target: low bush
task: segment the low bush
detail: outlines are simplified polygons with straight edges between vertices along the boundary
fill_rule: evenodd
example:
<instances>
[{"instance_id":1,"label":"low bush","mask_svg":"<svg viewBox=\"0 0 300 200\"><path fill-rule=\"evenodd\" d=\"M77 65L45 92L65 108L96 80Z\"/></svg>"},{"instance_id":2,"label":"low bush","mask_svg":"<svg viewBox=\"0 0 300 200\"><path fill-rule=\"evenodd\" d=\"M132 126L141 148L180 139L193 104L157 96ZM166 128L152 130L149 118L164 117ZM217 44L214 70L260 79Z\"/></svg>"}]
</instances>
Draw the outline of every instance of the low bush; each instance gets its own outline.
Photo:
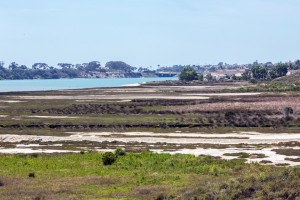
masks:
<instances>
[{"instance_id":1,"label":"low bush","mask_svg":"<svg viewBox=\"0 0 300 200\"><path fill-rule=\"evenodd\" d=\"M102 157L102 161L104 165L112 165L116 160L116 155L114 153L110 152L105 152Z\"/></svg>"},{"instance_id":2,"label":"low bush","mask_svg":"<svg viewBox=\"0 0 300 200\"><path fill-rule=\"evenodd\" d=\"M35 173L32 172L28 174L28 177L31 178L35 178Z\"/></svg>"},{"instance_id":3,"label":"low bush","mask_svg":"<svg viewBox=\"0 0 300 200\"><path fill-rule=\"evenodd\" d=\"M4 185L4 183L1 179L0 181L0 187L3 187Z\"/></svg>"},{"instance_id":4,"label":"low bush","mask_svg":"<svg viewBox=\"0 0 300 200\"><path fill-rule=\"evenodd\" d=\"M158 200L168 200L169 199L167 194L162 194L158 195L159 196L155 199Z\"/></svg>"},{"instance_id":5,"label":"low bush","mask_svg":"<svg viewBox=\"0 0 300 200\"><path fill-rule=\"evenodd\" d=\"M126 152L124 148L118 147L115 151L115 155L118 156L122 156L126 155Z\"/></svg>"}]
</instances>

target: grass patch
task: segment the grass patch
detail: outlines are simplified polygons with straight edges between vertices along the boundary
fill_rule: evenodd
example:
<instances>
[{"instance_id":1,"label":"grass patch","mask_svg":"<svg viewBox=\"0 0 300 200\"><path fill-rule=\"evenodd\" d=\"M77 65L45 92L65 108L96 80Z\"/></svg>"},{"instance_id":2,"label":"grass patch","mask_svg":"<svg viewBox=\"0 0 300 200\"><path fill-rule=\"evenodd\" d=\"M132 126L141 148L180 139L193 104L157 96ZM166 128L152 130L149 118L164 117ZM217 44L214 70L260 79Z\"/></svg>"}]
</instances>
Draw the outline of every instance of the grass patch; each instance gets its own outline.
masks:
<instances>
[{"instance_id":1,"label":"grass patch","mask_svg":"<svg viewBox=\"0 0 300 200\"><path fill-rule=\"evenodd\" d=\"M296 158L285 158L285 160L296 162L300 162L300 157Z\"/></svg>"},{"instance_id":2,"label":"grass patch","mask_svg":"<svg viewBox=\"0 0 300 200\"><path fill-rule=\"evenodd\" d=\"M215 196L231 198L235 195L240 195L237 190L237 185L241 185L241 188L254 184L250 176L255 178L254 182L258 182L264 188L272 187L273 182L267 181L273 177L274 166L263 166L256 164L247 164L240 160L234 160L226 161L207 156L196 157L191 155L177 155L146 153L134 154L128 153L124 156L118 156L116 161L111 165L106 166L102 164L102 156L105 154L93 153L87 153L83 154L76 154L40 155L36 156L24 155L0 155L0 174L2 186L0 189L0 194L3 199L26 199L38 198L67 199L71 197L74 199L151 199L166 196L170 199L177 199L183 195L187 195L193 197L205 197L213 190ZM281 181L281 175L286 171L289 182L279 189L282 190L289 189L291 195L294 194L291 188L292 184L300 186L300 172L299 168L294 168L286 169L277 167L275 180ZM262 190L258 188L250 196L261 195ZM29 178L28 173L34 173L35 178ZM202 187L206 189L204 193L199 193ZM225 194L223 188L227 188ZM240 178L244 181L239 182ZM233 189L231 192L229 188Z\"/></svg>"},{"instance_id":3,"label":"grass patch","mask_svg":"<svg viewBox=\"0 0 300 200\"><path fill-rule=\"evenodd\" d=\"M223 156L234 156L240 158L249 158L250 156L250 154L244 152L240 152L238 153L224 153Z\"/></svg>"},{"instance_id":4,"label":"grass patch","mask_svg":"<svg viewBox=\"0 0 300 200\"><path fill-rule=\"evenodd\" d=\"M271 150L274 151L278 154L289 156L300 156L300 149L275 149Z\"/></svg>"}]
</instances>

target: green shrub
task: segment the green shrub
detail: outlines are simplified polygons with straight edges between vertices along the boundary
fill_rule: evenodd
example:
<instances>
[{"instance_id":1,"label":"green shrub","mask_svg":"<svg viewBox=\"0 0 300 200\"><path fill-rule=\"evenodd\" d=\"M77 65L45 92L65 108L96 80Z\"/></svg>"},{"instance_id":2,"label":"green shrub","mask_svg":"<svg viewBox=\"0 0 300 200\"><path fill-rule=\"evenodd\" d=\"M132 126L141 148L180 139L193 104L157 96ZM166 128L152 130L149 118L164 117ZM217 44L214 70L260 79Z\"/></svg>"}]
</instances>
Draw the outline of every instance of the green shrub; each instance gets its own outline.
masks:
<instances>
[{"instance_id":1,"label":"green shrub","mask_svg":"<svg viewBox=\"0 0 300 200\"><path fill-rule=\"evenodd\" d=\"M102 161L104 165L112 165L116 160L116 155L111 152L106 152L103 154Z\"/></svg>"},{"instance_id":2,"label":"green shrub","mask_svg":"<svg viewBox=\"0 0 300 200\"><path fill-rule=\"evenodd\" d=\"M122 156L126 155L126 152L124 148L118 147L115 151L115 155L118 156Z\"/></svg>"},{"instance_id":3,"label":"green shrub","mask_svg":"<svg viewBox=\"0 0 300 200\"><path fill-rule=\"evenodd\" d=\"M155 199L158 200L168 200L169 199L167 194L161 194Z\"/></svg>"},{"instance_id":4,"label":"green shrub","mask_svg":"<svg viewBox=\"0 0 300 200\"><path fill-rule=\"evenodd\" d=\"M35 173L31 172L33 173L29 173L28 176L30 178L35 178Z\"/></svg>"},{"instance_id":5,"label":"green shrub","mask_svg":"<svg viewBox=\"0 0 300 200\"><path fill-rule=\"evenodd\" d=\"M0 181L0 187L3 187L4 185L4 183L1 179Z\"/></svg>"},{"instance_id":6,"label":"green shrub","mask_svg":"<svg viewBox=\"0 0 300 200\"><path fill-rule=\"evenodd\" d=\"M193 67L189 66L188 66L186 67L185 67L182 71L179 76L179 79L182 81L191 81L196 80L198 79L198 75L196 71Z\"/></svg>"}]
</instances>

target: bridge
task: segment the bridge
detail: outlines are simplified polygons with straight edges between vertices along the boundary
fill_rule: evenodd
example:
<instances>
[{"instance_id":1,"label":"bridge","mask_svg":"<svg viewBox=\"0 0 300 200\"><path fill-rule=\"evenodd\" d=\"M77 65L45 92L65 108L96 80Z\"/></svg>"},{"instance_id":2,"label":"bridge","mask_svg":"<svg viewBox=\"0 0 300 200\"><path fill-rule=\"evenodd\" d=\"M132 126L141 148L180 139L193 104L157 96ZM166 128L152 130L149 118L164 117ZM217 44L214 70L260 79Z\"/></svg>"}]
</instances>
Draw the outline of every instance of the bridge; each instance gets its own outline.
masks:
<instances>
[{"instance_id":1,"label":"bridge","mask_svg":"<svg viewBox=\"0 0 300 200\"><path fill-rule=\"evenodd\" d=\"M156 75L160 77L174 77L180 74L176 72L157 72Z\"/></svg>"}]
</instances>

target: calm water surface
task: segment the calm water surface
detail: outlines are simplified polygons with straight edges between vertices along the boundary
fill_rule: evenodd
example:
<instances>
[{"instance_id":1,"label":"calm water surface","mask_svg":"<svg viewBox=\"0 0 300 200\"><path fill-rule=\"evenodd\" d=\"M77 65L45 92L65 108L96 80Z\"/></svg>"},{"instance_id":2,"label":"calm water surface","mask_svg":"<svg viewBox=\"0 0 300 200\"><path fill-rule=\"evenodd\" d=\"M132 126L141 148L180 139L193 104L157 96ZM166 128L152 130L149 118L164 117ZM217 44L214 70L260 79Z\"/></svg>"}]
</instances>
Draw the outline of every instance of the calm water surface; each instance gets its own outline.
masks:
<instances>
[{"instance_id":1,"label":"calm water surface","mask_svg":"<svg viewBox=\"0 0 300 200\"><path fill-rule=\"evenodd\" d=\"M76 79L61 79L27 80L0 80L0 92L28 91L41 91L52 90L73 89L91 88L104 87L118 87L127 85L132 84L138 84L146 82L158 81L171 80L177 80L177 77L169 77L167 78L121 78L99 79L82 79L84 78Z\"/></svg>"}]
</instances>

